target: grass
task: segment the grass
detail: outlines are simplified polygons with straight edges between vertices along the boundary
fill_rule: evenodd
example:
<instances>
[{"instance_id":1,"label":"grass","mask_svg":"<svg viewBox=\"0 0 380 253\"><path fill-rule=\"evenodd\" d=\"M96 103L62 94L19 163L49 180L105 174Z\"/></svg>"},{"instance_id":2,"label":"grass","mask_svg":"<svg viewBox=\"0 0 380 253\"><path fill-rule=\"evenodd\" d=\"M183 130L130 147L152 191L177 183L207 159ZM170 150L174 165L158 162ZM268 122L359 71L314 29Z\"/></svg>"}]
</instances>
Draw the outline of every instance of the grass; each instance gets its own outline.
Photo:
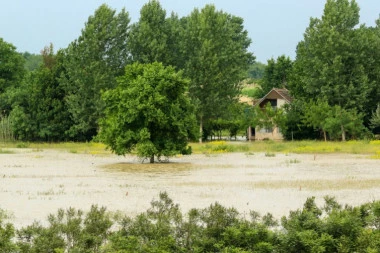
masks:
<instances>
[{"instance_id":1,"label":"grass","mask_svg":"<svg viewBox=\"0 0 380 253\"><path fill-rule=\"evenodd\" d=\"M206 142L201 144L197 143L191 143L193 153L205 153L242 152L249 153L264 152L269 154L272 153L282 153L286 154L290 153L305 154L342 153L371 155L372 158L380 157L380 141L358 141L336 142L310 141L280 141L282 142L268 140L270 141L237 142Z\"/></svg>"},{"instance_id":2,"label":"grass","mask_svg":"<svg viewBox=\"0 0 380 253\"><path fill-rule=\"evenodd\" d=\"M380 184L380 179L366 179L348 178L343 179L337 179L331 180L321 179L291 180L287 180L261 181L255 182L251 184L251 187L256 188L271 189L275 189L292 188L298 190L316 190L320 191L329 190L334 190L357 189L366 189L377 188Z\"/></svg>"},{"instance_id":3,"label":"grass","mask_svg":"<svg viewBox=\"0 0 380 253\"><path fill-rule=\"evenodd\" d=\"M106 150L106 146L102 143L90 142L80 142L82 143L74 142L48 143L37 143L29 142L31 143L19 142L0 142L0 148L30 148L33 152L37 152L42 151L46 149L51 149L60 150L75 154L85 154L104 155L108 155L112 153L108 150Z\"/></svg>"},{"instance_id":4,"label":"grass","mask_svg":"<svg viewBox=\"0 0 380 253\"><path fill-rule=\"evenodd\" d=\"M289 164L295 164L300 163L300 160L296 159L289 159L291 160L287 161Z\"/></svg>"},{"instance_id":5,"label":"grass","mask_svg":"<svg viewBox=\"0 0 380 253\"><path fill-rule=\"evenodd\" d=\"M265 155L265 157L274 157L277 155L274 153L270 152L266 152Z\"/></svg>"},{"instance_id":6,"label":"grass","mask_svg":"<svg viewBox=\"0 0 380 253\"><path fill-rule=\"evenodd\" d=\"M290 153L307 154L339 153L356 154L363 154L368 155L374 159L380 159L380 140L368 141L327 142L319 141L270 141L237 142L219 141L205 142L201 144L197 143L189 143L194 154L199 154L214 155L231 152L240 152L248 154L253 154L259 152L270 153L281 153L286 154ZM6 154L13 153L9 148L28 148L34 151L39 151L47 149L51 149L62 150L70 153L77 154L107 155L111 154L104 144L93 142L80 143L74 142L50 143L35 143L13 142L0 142L0 153Z\"/></svg>"},{"instance_id":7,"label":"grass","mask_svg":"<svg viewBox=\"0 0 380 253\"><path fill-rule=\"evenodd\" d=\"M64 188L63 190L61 186L60 189L60 190L55 191L52 189L47 190L45 191L37 192L37 195L47 196L58 195L62 195L66 194L64 190Z\"/></svg>"},{"instance_id":8,"label":"grass","mask_svg":"<svg viewBox=\"0 0 380 253\"><path fill-rule=\"evenodd\" d=\"M0 154L13 154L14 152L10 150L4 149L0 149Z\"/></svg>"}]
</instances>

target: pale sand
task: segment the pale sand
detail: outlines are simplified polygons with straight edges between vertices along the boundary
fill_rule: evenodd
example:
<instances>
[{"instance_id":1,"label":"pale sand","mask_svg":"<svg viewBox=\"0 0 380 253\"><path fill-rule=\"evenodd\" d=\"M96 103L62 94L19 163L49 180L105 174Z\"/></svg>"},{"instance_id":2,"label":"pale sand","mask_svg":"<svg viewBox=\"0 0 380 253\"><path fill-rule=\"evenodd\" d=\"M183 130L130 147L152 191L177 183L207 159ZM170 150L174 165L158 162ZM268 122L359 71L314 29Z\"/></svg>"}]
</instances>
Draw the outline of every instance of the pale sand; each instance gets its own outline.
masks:
<instances>
[{"instance_id":1,"label":"pale sand","mask_svg":"<svg viewBox=\"0 0 380 253\"><path fill-rule=\"evenodd\" d=\"M367 156L342 154L318 155L277 154L273 157L266 157L263 152L252 155L237 153L214 155L195 155L172 158L170 164L141 165L134 156L119 157L114 155L105 156L82 154L73 154L66 151L46 150L38 152L27 149L16 149L16 154L0 154L0 208L14 215L11 221L18 227L29 225L35 220L46 222L47 214L54 213L60 208L74 207L86 211L94 204L107 207L108 211L119 211L132 216L145 211L149 208L151 200L157 199L159 192L166 191L173 200L180 205L182 211L186 212L192 208L204 208L217 201L227 207L234 207L243 215L248 216L249 210L255 210L263 215L270 211L276 218L288 215L289 211L301 208L307 197L315 196L318 204L323 205L323 197L327 195L334 196L342 204L357 205L375 200L380 200L380 161L371 159Z\"/></svg>"}]
</instances>

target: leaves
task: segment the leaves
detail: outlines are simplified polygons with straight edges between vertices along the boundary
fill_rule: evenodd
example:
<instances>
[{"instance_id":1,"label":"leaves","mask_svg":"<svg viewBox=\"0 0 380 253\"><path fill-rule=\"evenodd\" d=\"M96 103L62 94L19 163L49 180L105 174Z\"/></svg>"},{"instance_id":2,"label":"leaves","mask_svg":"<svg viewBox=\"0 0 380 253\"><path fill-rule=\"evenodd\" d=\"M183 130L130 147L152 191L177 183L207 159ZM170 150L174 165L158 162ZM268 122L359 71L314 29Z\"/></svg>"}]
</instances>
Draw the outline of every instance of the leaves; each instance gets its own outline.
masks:
<instances>
[{"instance_id":1,"label":"leaves","mask_svg":"<svg viewBox=\"0 0 380 253\"><path fill-rule=\"evenodd\" d=\"M103 96L106 106L105 114L106 118L101 122L102 130L100 134L102 139L111 149L115 153L121 155L128 153L135 149L140 157L153 159L151 158L156 155L159 160L161 156L171 156L177 153L181 153L186 147L188 139L195 137L193 133L195 120L190 102L188 98L185 94L187 88L188 80L183 78L181 72L176 72L173 67L165 67L160 63L145 64L135 63L126 67L125 75L118 79L118 86L114 89L106 91Z\"/></svg>"}]
</instances>

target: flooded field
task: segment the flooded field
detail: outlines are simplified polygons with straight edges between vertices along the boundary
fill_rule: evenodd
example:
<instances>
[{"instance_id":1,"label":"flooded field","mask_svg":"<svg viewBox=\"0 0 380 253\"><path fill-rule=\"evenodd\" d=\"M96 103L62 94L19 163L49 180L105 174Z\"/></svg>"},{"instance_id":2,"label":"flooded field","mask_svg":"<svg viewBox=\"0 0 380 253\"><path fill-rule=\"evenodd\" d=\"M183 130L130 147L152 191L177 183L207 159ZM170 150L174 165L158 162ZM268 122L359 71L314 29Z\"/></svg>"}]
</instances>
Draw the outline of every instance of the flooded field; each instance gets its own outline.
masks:
<instances>
[{"instance_id":1,"label":"flooded field","mask_svg":"<svg viewBox=\"0 0 380 253\"><path fill-rule=\"evenodd\" d=\"M215 202L230 207L236 207L242 215L248 214L251 209L263 214L271 212L277 219L302 206L307 197L315 196L318 203L323 204L323 195L335 196L340 203L354 205L380 199L380 162L367 156L342 154L320 155L275 154L268 156L263 153L233 153L213 155L198 155L175 157L167 164L140 164L138 159L132 156L120 157L112 155L98 155L76 154L64 151L23 149L11 154L0 154L0 207L13 215L12 221L17 227L31 224L34 220L45 221L48 214L54 213L60 208L73 207L88 210L94 204L105 206L112 212L120 211L130 215L135 215L149 208L151 200L158 197L159 192L166 191L173 200L180 205L181 209L185 212L192 208L204 208Z\"/></svg>"}]
</instances>

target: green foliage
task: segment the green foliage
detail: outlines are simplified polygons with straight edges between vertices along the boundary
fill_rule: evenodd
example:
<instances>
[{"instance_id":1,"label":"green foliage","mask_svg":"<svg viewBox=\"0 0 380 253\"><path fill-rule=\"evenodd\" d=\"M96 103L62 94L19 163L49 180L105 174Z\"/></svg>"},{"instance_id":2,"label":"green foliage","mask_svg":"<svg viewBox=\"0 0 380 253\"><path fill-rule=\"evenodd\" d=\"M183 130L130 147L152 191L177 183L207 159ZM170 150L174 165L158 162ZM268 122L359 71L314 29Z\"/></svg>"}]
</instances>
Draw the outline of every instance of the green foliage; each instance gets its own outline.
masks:
<instances>
[{"instance_id":1,"label":"green foliage","mask_svg":"<svg viewBox=\"0 0 380 253\"><path fill-rule=\"evenodd\" d=\"M262 97L262 93L260 88L256 87L250 88L252 87L246 87L242 89L241 94L247 96L251 98L255 98L257 99Z\"/></svg>"},{"instance_id":2,"label":"green foliage","mask_svg":"<svg viewBox=\"0 0 380 253\"><path fill-rule=\"evenodd\" d=\"M24 58L20 54L16 52L16 48L11 44L6 42L1 38L0 39L0 96L0 111L2 115L8 115L12 109L13 103L13 98L15 90L19 88L25 75L26 70L24 68Z\"/></svg>"},{"instance_id":3,"label":"green foliage","mask_svg":"<svg viewBox=\"0 0 380 253\"><path fill-rule=\"evenodd\" d=\"M269 59L262 78L259 83L261 87L259 97L262 97L274 88L288 88L288 84L292 70L292 65L293 63L290 58L283 55L274 60L273 58Z\"/></svg>"},{"instance_id":4,"label":"green foliage","mask_svg":"<svg viewBox=\"0 0 380 253\"><path fill-rule=\"evenodd\" d=\"M0 252L17 252L17 248L15 244L14 243L15 230L14 226L10 223L5 222L8 217L7 213L3 210L0 209Z\"/></svg>"},{"instance_id":5,"label":"green foliage","mask_svg":"<svg viewBox=\"0 0 380 253\"><path fill-rule=\"evenodd\" d=\"M380 106L378 103L376 111L372 113L372 116L370 120L371 126L373 128L380 127Z\"/></svg>"},{"instance_id":6,"label":"green foliage","mask_svg":"<svg viewBox=\"0 0 380 253\"><path fill-rule=\"evenodd\" d=\"M43 61L42 55L38 54L32 54L28 52L25 52L21 55L24 57L25 61L25 68L29 71L33 71L39 68Z\"/></svg>"},{"instance_id":7,"label":"green foliage","mask_svg":"<svg viewBox=\"0 0 380 253\"><path fill-rule=\"evenodd\" d=\"M180 26L178 18L173 14L170 18L166 18L166 12L162 7L159 1L151 0L142 7L140 11L140 18L138 22L132 25L128 44L130 48L131 53L134 62L146 63L161 62L166 66L169 65L177 66L175 58L180 58L178 54L179 42L178 30Z\"/></svg>"},{"instance_id":8,"label":"green foliage","mask_svg":"<svg viewBox=\"0 0 380 253\"><path fill-rule=\"evenodd\" d=\"M362 121L362 115L357 113L355 110L346 110L337 105L332 107L328 105L326 101L319 101L315 103L313 101L306 105L305 112L303 118L303 123L308 126L314 127L316 129L321 130L324 134L324 138L326 142L327 138L327 132L331 139L339 139L339 135L343 141L346 140L346 134L349 134L352 138L359 137L365 130Z\"/></svg>"},{"instance_id":9,"label":"green foliage","mask_svg":"<svg viewBox=\"0 0 380 253\"><path fill-rule=\"evenodd\" d=\"M101 98L101 92L116 87L116 82L115 78L123 73L125 65L130 61L130 52L127 44L129 35L129 25L130 19L128 14L124 9L117 15L115 10L110 9L107 5L103 4L95 11L94 16L90 16L79 38L70 44L64 51L64 65L65 73L61 75L60 82L66 94L65 101L67 105L67 109L73 122L66 132L72 140L91 140L97 133L99 128L98 123L99 119L104 116L103 112L104 108L104 102Z\"/></svg>"},{"instance_id":10,"label":"green foliage","mask_svg":"<svg viewBox=\"0 0 380 253\"><path fill-rule=\"evenodd\" d=\"M363 116L367 125L371 111L379 97L379 70L378 63L380 59L378 51L380 39L378 28L368 28L363 25L359 27L359 7L356 1L342 0L327 0L323 16L319 18L312 18L309 25L304 34L304 39L297 45L297 56L293 66L293 73L289 88L293 96L306 102L310 100L324 100L331 106L338 106L344 110L352 110Z\"/></svg>"},{"instance_id":11,"label":"green foliage","mask_svg":"<svg viewBox=\"0 0 380 253\"><path fill-rule=\"evenodd\" d=\"M14 141L14 132L12 128L12 124L11 117L5 115L3 116L0 115L0 141Z\"/></svg>"},{"instance_id":12,"label":"green foliage","mask_svg":"<svg viewBox=\"0 0 380 253\"><path fill-rule=\"evenodd\" d=\"M19 93L19 103L15 106L10 115L12 120L12 128L17 139L25 141L63 141L68 137L65 133L70 127L72 123L64 101L65 93L62 87L58 81L63 72L62 65L63 58L62 51L55 55L52 43L50 46L45 47L42 53L42 57L43 61L41 65L29 75L28 83L23 86Z\"/></svg>"},{"instance_id":13,"label":"green foliage","mask_svg":"<svg viewBox=\"0 0 380 253\"><path fill-rule=\"evenodd\" d=\"M248 70L248 77L253 79L254 80L259 80L263 78L265 71L266 65L260 62L253 62L255 63L251 64Z\"/></svg>"},{"instance_id":14,"label":"green foliage","mask_svg":"<svg viewBox=\"0 0 380 253\"><path fill-rule=\"evenodd\" d=\"M215 135L219 140L222 138L222 134L224 131L228 131L228 137L232 138L236 138L237 135L239 130L246 127L246 125L243 126L241 120L227 120L220 118L213 120L209 120L205 123L204 128L203 135L203 139L207 140L210 136L212 140Z\"/></svg>"},{"instance_id":15,"label":"green foliage","mask_svg":"<svg viewBox=\"0 0 380 253\"><path fill-rule=\"evenodd\" d=\"M22 252L94 252L101 252L101 247L106 241L110 234L110 229L113 223L105 208L100 208L96 206L92 206L90 210L86 215L80 210L76 210L73 208L66 209L68 210L59 209L56 215L49 215L48 220L49 223L47 227L43 227L41 224L35 223L22 229L17 232L19 240L17 244L21 251Z\"/></svg>"},{"instance_id":16,"label":"green foliage","mask_svg":"<svg viewBox=\"0 0 380 253\"><path fill-rule=\"evenodd\" d=\"M209 119L222 117L230 105L236 102L241 89L241 85L240 81L244 79L250 64L254 59L252 54L247 51L251 41L243 27L243 21L240 17L233 16L222 11L217 11L214 5L207 5L201 10L195 9L189 16L184 19L184 31L182 35L185 61L185 75L191 79L189 90L190 96L196 106L197 114L200 121L200 127Z\"/></svg>"},{"instance_id":17,"label":"green foliage","mask_svg":"<svg viewBox=\"0 0 380 253\"><path fill-rule=\"evenodd\" d=\"M284 128L286 120L284 112L285 111L281 108L276 108L272 107L270 103L267 103L263 108L256 106L254 107L255 113L255 121L253 125L262 128L270 128L279 127L280 129Z\"/></svg>"},{"instance_id":18,"label":"green foliage","mask_svg":"<svg viewBox=\"0 0 380 253\"><path fill-rule=\"evenodd\" d=\"M282 130L283 135L286 140L290 140L315 139L319 139L321 134L308 124L305 124L304 118L306 107L302 101L295 99L290 104L286 104L283 108L286 116L285 119L284 127Z\"/></svg>"},{"instance_id":19,"label":"green foliage","mask_svg":"<svg viewBox=\"0 0 380 253\"><path fill-rule=\"evenodd\" d=\"M160 192L158 199L152 201L148 210L134 217L117 215L113 220L105 208L94 206L87 213L71 208L66 210L60 209L55 215L49 215L47 225L42 225L36 222L31 225L17 230L9 223L3 223L6 218L5 211L0 211L0 252L101 252L105 253L118 252L252 252L355 252L379 252L380 226L380 201L367 203L357 207L342 206L332 197L326 196L324 208L317 207L314 197L307 199L302 209L292 211L281 219L281 227L269 212L261 218L257 212L251 211L251 221L246 220L235 208L227 208L217 203L202 209L191 209L185 216L180 210L179 205L174 203L166 192Z\"/></svg>"},{"instance_id":20,"label":"green foliage","mask_svg":"<svg viewBox=\"0 0 380 253\"><path fill-rule=\"evenodd\" d=\"M110 147L112 151L119 155L132 152L135 149L140 157L149 158L151 162L154 162L153 157L170 156L181 152L186 149L187 143L190 138L194 138L195 120L190 102L185 93L187 89L188 81L182 77L182 73L175 71L173 67L164 67L161 63L145 64L135 63L126 67L125 75L118 79L118 85L115 89L109 90L104 93L103 98L107 106L105 111L106 117L101 123L102 129L100 135L102 140Z\"/></svg>"}]
</instances>

